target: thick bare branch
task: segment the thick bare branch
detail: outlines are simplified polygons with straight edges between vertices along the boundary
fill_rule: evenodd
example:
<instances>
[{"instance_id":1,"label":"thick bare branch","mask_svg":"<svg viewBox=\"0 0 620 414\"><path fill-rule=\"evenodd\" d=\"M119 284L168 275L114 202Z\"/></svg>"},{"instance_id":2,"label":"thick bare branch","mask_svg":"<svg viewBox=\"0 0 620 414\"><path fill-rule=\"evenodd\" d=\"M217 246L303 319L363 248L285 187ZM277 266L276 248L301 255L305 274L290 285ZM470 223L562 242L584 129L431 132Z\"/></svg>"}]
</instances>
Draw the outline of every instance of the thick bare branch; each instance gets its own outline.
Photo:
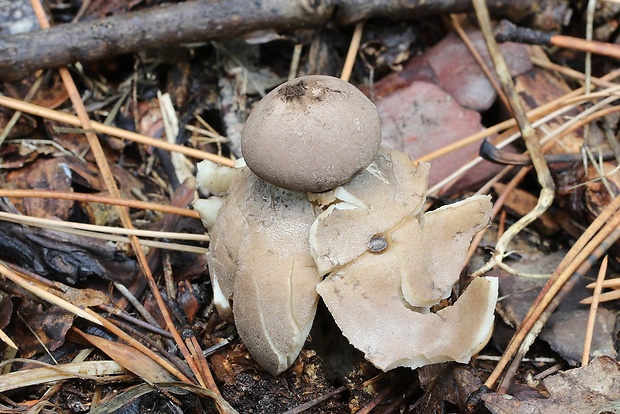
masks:
<instances>
[{"instance_id":1,"label":"thick bare branch","mask_svg":"<svg viewBox=\"0 0 620 414\"><path fill-rule=\"evenodd\" d=\"M290 30L324 25L331 21L341 24L349 24L373 18L384 18L394 20L410 20L443 13L471 11L471 0L229 0L225 1L197 0L153 8L143 11L117 15L92 21L59 25L48 30L32 32L0 37L0 80L12 80L21 78L38 69L56 67L79 61L92 61L121 54L181 44L237 37L259 30ZM553 21L558 26L568 0L488 0L489 8L503 16L510 16L515 19L534 15L546 24Z\"/></svg>"},{"instance_id":2,"label":"thick bare branch","mask_svg":"<svg viewBox=\"0 0 620 414\"><path fill-rule=\"evenodd\" d=\"M0 38L0 79L5 80L19 79L38 69L60 66L79 61L91 61L115 55L185 43L235 37L266 28L279 30L319 26L331 18L333 6L332 0L264 0L256 1L234 0L230 1L193 1L153 8L146 11L122 14L92 21L59 25L44 31L24 33Z\"/></svg>"},{"instance_id":3,"label":"thick bare branch","mask_svg":"<svg viewBox=\"0 0 620 414\"><path fill-rule=\"evenodd\" d=\"M349 24L370 18L381 18L402 20L417 19L428 16L449 13L471 12L473 10L471 0L339 0L338 5L338 12L336 18L340 24ZM555 0L544 1L536 0L487 0L486 2L490 11L515 17L524 17L536 12L543 14L545 9L554 10L560 15L564 9L563 1Z\"/></svg>"}]
</instances>

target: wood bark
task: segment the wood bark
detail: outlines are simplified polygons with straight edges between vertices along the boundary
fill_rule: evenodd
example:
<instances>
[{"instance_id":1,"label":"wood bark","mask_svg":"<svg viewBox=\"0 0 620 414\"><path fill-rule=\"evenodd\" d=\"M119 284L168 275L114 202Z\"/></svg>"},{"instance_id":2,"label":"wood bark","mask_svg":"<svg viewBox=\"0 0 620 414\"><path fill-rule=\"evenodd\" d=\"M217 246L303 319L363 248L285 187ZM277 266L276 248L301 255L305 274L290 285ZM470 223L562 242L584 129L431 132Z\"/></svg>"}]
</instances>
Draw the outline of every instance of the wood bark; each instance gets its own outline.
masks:
<instances>
[{"instance_id":1,"label":"wood bark","mask_svg":"<svg viewBox=\"0 0 620 414\"><path fill-rule=\"evenodd\" d=\"M349 24L370 18L380 18L404 20L415 19L446 13L457 13L474 11L471 0L343 0L338 2L338 12L336 16L337 20L340 24ZM490 11L519 16L534 12L533 6L537 6L539 12L546 7L558 7L562 5L562 1L518 0L486 0Z\"/></svg>"},{"instance_id":2,"label":"wood bark","mask_svg":"<svg viewBox=\"0 0 620 414\"><path fill-rule=\"evenodd\" d=\"M134 261L117 252L115 247L110 245L106 242L46 229L39 229L12 223L0 221L0 258L24 266L29 270L43 276L49 276L56 280L69 285L74 285L91 277L96 277L127 284L132 280L137 270L137 265Z\"/></svg>"},{"instance_id":3,"label":"wood bark","mask_svg":"<svg viewBox=\"0 0 620 414\"><path fill-rule=\"evenodd\" d=\"M56 67L79 61L93 61L112 56L179 44L238 37L259 30L290 30L324 25L331 21L341 24L349 24L372 18L386 18L394 20L404 20L420 18L435 14L471 11L471 0L230 0L197 0L157 7L143 11L117 15L92 21L58 25L47 30L0 37L0 80L14 80L24 77L38 69ZM518 17L550 9L548 20L561 21L567 0L488 0L490 9Z\"/></svg>"},{"instance_id":4,"label":"wood bark","mask_svg":"<svg viewBox=\"0 0 620 414\"><path fill-rule=\"evenodd\" d=\"M43 31L30 32L0 38L0 79L5 80L19 79L38 69L60 66L79 61L94 61L105 57L185 43L236 37L250 32L268 28L282 30L318 26L330 19L333 7L332 0L257 0L207 1L199 0L161 6L139 12L128 13L91 21L59 25Z\"/></svg>"}]
</instances>

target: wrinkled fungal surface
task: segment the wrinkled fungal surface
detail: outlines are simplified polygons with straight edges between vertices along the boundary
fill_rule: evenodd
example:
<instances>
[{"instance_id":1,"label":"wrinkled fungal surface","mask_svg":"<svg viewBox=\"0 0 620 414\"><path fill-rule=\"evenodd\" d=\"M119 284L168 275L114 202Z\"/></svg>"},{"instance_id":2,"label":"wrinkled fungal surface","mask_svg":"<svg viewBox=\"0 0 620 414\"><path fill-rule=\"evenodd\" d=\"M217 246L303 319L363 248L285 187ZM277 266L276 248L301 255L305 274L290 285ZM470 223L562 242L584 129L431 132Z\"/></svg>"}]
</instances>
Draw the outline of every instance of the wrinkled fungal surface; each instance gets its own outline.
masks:
<instances>
[{"instance_id":1,"label":"wrinkled fungal surface","mask_svg":"<svg viewBox=\"0 0 620 414\"><path fill-rule=\"evenodd\" d=\"M257 362L274 375L290 366L301 349L312 323L319 294L344 334L377 368L388 370L398 366L416 367L450 360L466 362L487 343L492 328L497 297L497 280L493 278L475 278L456 303L432 314L428 309L450 295L453 284L457 281L472 237L489 223L492 208L489 196L476 196L428 213L423 213L429 168L428 163L413 163L405 153L381 148L371 163L351 180L328 193L312 194L281 189L263 181L246 168L234 179L212 229L209 263L218 311L225 316L230 314L230 302L240 336Z\"/></svg>"},{"instance_id":2,"label":"wrinkled fungal surface","mask_svg":"<svg viewBox=\"0 0 620 414\"><path fill-rule=\"evenodd\" d=\"M416 368L429 364L451 361L465 363L487 343L491 330L498 286L496 278L476 278L456 303L435 313L424 313L413 310L403 298L399 286L399 272L403 268L397 253L393 251L380 256L379 262L375 257L364 255L356 260L348 267L332 274L319 284L317 290L341 330L350 343L365 354L365 358L380 369L385 371L401 366ZM377 265L385 265L385 271L377 271Z\"/></svg>"},{"instance_id":3,"label":"wrinkled fungal surface","mask_svg":"<svg viewBox=\"0 0 620 414\"><path fill-rule=\"evenodd\" d=\"M344 185L335 189L335 196L340 202L330 205L313 223L310 235L311 253L315 260L320 274L324 275L348 263L366 252L372 238L398 226L406 217L415 216L421 213L427 189L428 163L414 164L407 155L401 152L381 148L372 163L361 173Z\"/></svg>"},{"instance_id":4,"label":"wrinkled fungal surface","mask_svg":"<svg viewBox=\"0 0 620 414\"><path fill-rule=\"evenodd\" d=\"M233 314L238 333L257 362L274 375L280 373L290 366L301 349L312 325L318 299L315 288L320 278L309 252L308 232L315 216L313 207L303 194L279 188L263 181L246 168L232 182L228 198L224 201L211 235L211 242L208 260L216 306L222 315L230 315L229 301L234 294Z\"/></svg>"}]
</instances>

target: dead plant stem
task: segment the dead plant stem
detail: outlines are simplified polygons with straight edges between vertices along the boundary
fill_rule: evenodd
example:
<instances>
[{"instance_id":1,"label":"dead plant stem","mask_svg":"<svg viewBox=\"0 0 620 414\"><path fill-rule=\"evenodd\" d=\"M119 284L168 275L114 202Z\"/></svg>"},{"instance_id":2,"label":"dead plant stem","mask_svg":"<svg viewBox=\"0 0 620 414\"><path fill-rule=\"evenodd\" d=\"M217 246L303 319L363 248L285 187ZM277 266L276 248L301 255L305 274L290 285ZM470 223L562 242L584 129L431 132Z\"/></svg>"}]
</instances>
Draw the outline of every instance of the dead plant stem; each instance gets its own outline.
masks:
<instances>
[{"instance_id":1,"label":"dead plant stem","mask_svg":"<svg viewBox=\"0 0 620 414\"><path fill-rule=\"evenodd\" d=\"M520 219L505 232L496 244L495 252L487 264L475 273L479 275L491 269L496 265L501 266L506 249L511 240L528 225L542 215L552 204L555 193L555 185L552 178L542 150L540 141L536 131L532 126L525 112L504 59L495 40L487 7L484 0L472 0L480 27L486 42L488 50L495 67L498 78L507 97L515 119L518 125L528 150L539 182L542 188L535 208Z\"/></svg>"},{"instance_id":2,"label":"dead plant stem","mask_svg":"<svg viewBox=\"0 0 620 414\"><path fill-rule=\"evenodd\" d=\"M609 243L613 238L620 237L620 210L620 197L616 197L591 224L571 248L541 291L516 332L495 368L485 383L487 387L492 388L516 353L539 317L552 300L554 296L571 276L602 243Z\"/></svg>"},{"instance_id":3,"label":"dead plant stem","mask_svg":"<svg viewBox=\"0 0 620 414\"><path fill-rule=\"evenodd\" d=\"M122 206L137 209L157 211L165 213L169 213L199 219L200 217L196 211L185 208L174 207L170 205L120 198L116 198L83 193L28 189L0 189L0 197L31 198L40 198L63 199L69 200Z\"/></svg>"},{"instance_id":4,"label":"dead plant stem","mask_svg":"<svg viewBox=\"0 0 620 414\"><path fill-rule=\"evenodd\" d=\"M234 167L234 161L228 158L196 149L169 143L164 140L152 138L141 134L125 130L93 121L90 122L90 128L83 127L80 120L77 116L42 107L5 96L0 95L0 105L22 112L75 126L81 126L86 131L100 133L123 139L127 139L140 144L148 145L168 151L178 152L197 159L207 159L219 164L231 167Z\"/></svg>"},{"instance_id":5,"label":"dead plant stem","mask_svg":"<svg viewBox=\"0 0 620 414\"><path fill-rule=\"evenodd\" d=\"M92 130L91 122L80 95L68 69L60 66L59 72L76 112L81 125L86 130L85 134L107 188L111 195L116 198L122 198L102 147L96 134ZM129 235L129 239L143 274L147 281L168 328L171 333L195 376L199 373L198 369L174 324L148 265L146 257L137 237ZM50 25L40 0L32 0L32 4L42 29L48 29ZM133 226L126 207L117 206L121 221L126 228L132 230ZM187 380L187 378L178 378L182 380Z\"/></svg>"}]
</instances>

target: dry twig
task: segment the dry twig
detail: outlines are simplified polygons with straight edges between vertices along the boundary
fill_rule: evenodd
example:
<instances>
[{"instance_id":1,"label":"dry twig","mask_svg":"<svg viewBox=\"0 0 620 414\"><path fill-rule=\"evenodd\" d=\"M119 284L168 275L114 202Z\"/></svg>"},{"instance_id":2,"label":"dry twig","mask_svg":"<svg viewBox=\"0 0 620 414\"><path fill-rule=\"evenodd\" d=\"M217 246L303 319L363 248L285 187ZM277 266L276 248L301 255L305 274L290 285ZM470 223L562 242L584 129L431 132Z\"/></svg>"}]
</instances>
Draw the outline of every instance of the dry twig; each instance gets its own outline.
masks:
<instances>
[{"instance_id":1,"label":"dry twig","mask_svg":"<svg viewBox=\"0 0 620 414\"><path fill-rule=\"evenodd\" d=\"M40 31L19 34L0 38L0 79L5 80L20 78L38 69L58 67L76 62L92 61L116 55L183 44L238 37L260 30L288 30L322 26L330 22L349 25L372 18L386 18L392 20L418 19L440 13L457 13L471 10L471 1L467 0L405 2L401 0L260 0L256 1L234 0L219 2L201 0L184 2L95 20L59 25L44 33ZM524 15L535 10L537 0L494 0L490 6L504 15L511 12L517 15Z\"/></svg>"},{"instance_id":2,"label":"dry twig","mask_svg":"<svg viewBox=\"0 0 620 414\"><path fill-rule=\"evenodd\" d=\"M474 0L473 2L477 17L499 80L507 96L516 121L520 129L527 148L529 152L542 189L536 207L507 230L497 243L495 251L490 261L480 269L473 274L481 275L495 266L505 267L502 262L508 244L517 234L546 211L552 204L555 192L555 186L541 149L541 144L536 132L528 120L518 95L515 90L514 85L506 64L493 36L488 10L483 0Z\"/></svg>"},{"instance_id":3,"label":"dry twig","mask_svg":"<svg viewBox=\"0 0 620 414\"><path fill-rule=\"evenodd\" d=\"M87 113L76 86L67 68L61 67L59 71L64 84L67 89L81 125L85 130L87 139L108 190L116 198L121 198L121 196L100 142L97 136L92 131L91 121ZM172 320L148 265L145 255L136 236L129 235L130 242L138 260L143 276L147 279L149 286L169 329L192 371L197 375L198 370L196 365L185 345ZM40 0L32 0L32 4L42 29L48 29L50 25ZM132 229L133 225L129 216L127 208L118 206L117 207L121 221L126 228ZM189 381L184 375L176 376L183 381ZM179 371L175 370L169 372L176 373Z\"/></svg>"},{"instance_id":4,"label":"dry twig","mask_svg":"<svg viewBox=\"0 0 620 414\"><path fill-rule=\"evenodd\" d=\"M526 337L536 337L539 329L533 330L534 326L546 308L552 309L551 302L556 295L574 273L584 274L594 262L600 256L616 241L620 238L620 197L616 197L599 215L571 248L541 291L504 352L502 357L485 383L488 388L492 388L510 362L521 347L528 348L533 340L525 342ZM518 360L514 361L518 365Z\"/></svg>"},{"instance_id":5,"label":"dry twig","mask_svg":"<svg viewBox=\"0 0 620 414\"><path fill-rule=\"evenodd\" d=\"M234 162L230 159L203 151L175 144L171 144L163 140L156 139L133 132L96 122L90 120L88 128L84 128L86 134L94 132L105 134L115 137L130 140L137 143L148 145L168 151L175 151L194 158L201 159L207 159L219 164L234 167ZM76 116L69 114L42 107L15 99L0 95L0 105L9 108L36 116L40 116L49 119L75 126L82 126L80 119Z\"/></svg>"},{"instance_id":6,"label":"dry twig","mask_svg":"<svg viewBox=\"0 0 620 414\"><path fill-rule=\"evenodd\" d=\"M83 193L54 191L50 190L18 189L0 189L0 197L10 197L62 199L87 202L121 206L137 209L156 211L184 216L199 219L200 217L196 211L185 208L176 207L165 204L161 204L136 200L109 197Z\"/></svg>"}]
</instances>

